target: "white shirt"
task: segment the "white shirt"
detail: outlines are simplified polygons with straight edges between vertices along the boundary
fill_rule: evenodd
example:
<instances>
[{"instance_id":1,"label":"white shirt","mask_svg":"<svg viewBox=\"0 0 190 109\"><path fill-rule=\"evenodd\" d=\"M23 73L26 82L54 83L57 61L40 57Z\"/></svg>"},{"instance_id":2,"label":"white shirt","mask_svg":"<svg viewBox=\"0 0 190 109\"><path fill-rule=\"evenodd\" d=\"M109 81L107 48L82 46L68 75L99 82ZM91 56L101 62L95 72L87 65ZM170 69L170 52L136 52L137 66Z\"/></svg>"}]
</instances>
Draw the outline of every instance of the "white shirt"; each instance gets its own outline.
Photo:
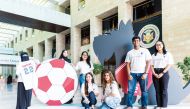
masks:
<instances>
[{"instance_id":1,"label":"white shirt","mask_svg":"<svg viewBox=\"0 0 190 109\"><path fill-rule=\"evenodd\" d=\"M174 64L174 61L172 56L168 51L165 55L160 53L157 53L156 57L154 53L152 56L152 60L151 64L155 67L153 68L164 68L169 64Z\"/></svg>"},{"instance_id":2,"label":"white shirt","mask_svg":"<svg viewBox=\"0 0 190 109\"><path fill-rule=\"evenodd\" d=\"M33 87L33 78L35 75L34 73L36 69L36 63L32 60L28 60L30 61L19 62L19 65L18 63L16 70L17 68L16 73L18 76L18 82L23 82L26 90L34 88Z\"/></svg>"},{"instance_id":3,"label":"white shirt","mask_svg":"<svg viewBox=\"0 0 190 109\"><path fill-rule=\"evenodd\" d=\"M93 73L93 69L94 69L92 62L90 62L91 66L91 67L85 62L87 61L79 61L76 66L77 67L75 67L77 71L80 71L80 74L85 74L89 72Z\"/></svg>"},{"instance_id":4,"label":"white shirt","mask_svg":"<svg viewBox=\"0 0 190 109\"><path fill-rule=\"evenodd\" d=\"M92 90L95 94L96 93L100 92L98 90L98 86L94 83L88 86L88 92L89 94ZM82 84L81 89L81 93L85 94L85 84Z\"/></svg>"},{"instance_id":5,"label":"white shirt","mask_svg":"<svg viewBox=\"0 0 190 109\"><path fill-rule=\"evenodd\" d=\"M150 51L149 53L148 49L144 48L139 48L138 50L134 49L130 50L127 54L125 61L126 62L130 62L130 69L132 73L143 73L145 72L146 62L146 61L151 60L152 57L151 56Z\"/></svg>"},{"instance_id":6,"label":"white shirt","mask_svg":"<svg viewBox=\"0 0 190 109\"><path fill-rule=\"evenodd\" d=\"M108 96L111 92L112 93L116 95L115 97L118 97L121 101L121 97L119 92L117 83L114 81L113 80L112 84L106 84L106 86L104 96Z\"/></svg>"}]
</instances>

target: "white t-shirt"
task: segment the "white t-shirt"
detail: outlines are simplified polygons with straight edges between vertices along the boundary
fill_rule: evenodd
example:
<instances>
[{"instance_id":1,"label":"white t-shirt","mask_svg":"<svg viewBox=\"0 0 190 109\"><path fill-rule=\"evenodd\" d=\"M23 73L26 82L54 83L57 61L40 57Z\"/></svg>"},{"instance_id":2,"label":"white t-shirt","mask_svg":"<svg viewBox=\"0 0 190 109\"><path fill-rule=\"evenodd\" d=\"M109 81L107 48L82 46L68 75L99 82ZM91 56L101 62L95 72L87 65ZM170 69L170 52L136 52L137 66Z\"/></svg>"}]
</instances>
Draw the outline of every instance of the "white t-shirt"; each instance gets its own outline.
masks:
<instances>
[{"instance_id":1,"label":"white t-shirt","mask_svg":"<svg viewBox=\"0 0 190 109\"><path fill-rule=\"evenodd\" d=\"M111 93L115 94L116 96L114 97L118 97L121 101L121 97L119 92L117 83L114 81L113 80L112 84L107 84L105 90L104 96L107 96Z\"/></svg>"},{"instance_id":2,"label":"white t-shirt","mask_svg":"<svg viewBox=\"0 0 190 109\"><path fill-rule=\"evenodd\" d=\"M165 55L160 53L157 53L156 57L154 53L152 56L152 60L151 65L153 65L155 69L156 68L164 68L169 64L174 64L174 61L172 56L168 51Z\"/></svg>"},{"instance_id":3,"label":"white t-shirt","mask_svg":"<svg viewBox=\"0 0 190 109\"><path fill-rule=\"evenodd\" d=\"M87 61L79 61L76 66L77 67L75 67L77 71L80 71L80 74L85 74L89 72L93 73L93 69L94 69L92 62L90 62L91 66L91 67L85 62Z\"/></svg>"},{"instance_id":4,"label":"white t-shirt","mask_svg":"<svg viewBox=\"0 0 190 109\"><path fill-rule=\"evenodd\" d=\"M100 92L98 90L98 86L94 83L88 86L88 92L89 94L92 90L95 94L96 93ZM81 89L81 93L85 94L85 90L84 87L85 89L85 84L82 84Z\"/></svg>"},{"instance_id":5,"label":"white t-shirt","mask_svg":"<svg viewBox=\"0 0 190 109\"><path fill-rule=\"evenodd\" d=\"M33 87L33 78L35 75L34 73L36 69L36 64L33 60L29 60L29 61L20 62L17 66L16 74L18 75L18 82L23 82L26 90L34 88Z\"/></svg>"},{"instance_id":6,"label":"white t-shirt","mask_svg":"<svg viewBox=\"0 0 190 109\"><path fill-rule=\"evenodd\" d=\"M150 51L149 53L148 49L144 48L140 48L137 50L133 49L128 52L126 57L125 62L130 62L130 69L132 73L143 73L145 72L146 62L146 61L151 60L152 57L151 56Z\"/></svg>"}]
</instances>

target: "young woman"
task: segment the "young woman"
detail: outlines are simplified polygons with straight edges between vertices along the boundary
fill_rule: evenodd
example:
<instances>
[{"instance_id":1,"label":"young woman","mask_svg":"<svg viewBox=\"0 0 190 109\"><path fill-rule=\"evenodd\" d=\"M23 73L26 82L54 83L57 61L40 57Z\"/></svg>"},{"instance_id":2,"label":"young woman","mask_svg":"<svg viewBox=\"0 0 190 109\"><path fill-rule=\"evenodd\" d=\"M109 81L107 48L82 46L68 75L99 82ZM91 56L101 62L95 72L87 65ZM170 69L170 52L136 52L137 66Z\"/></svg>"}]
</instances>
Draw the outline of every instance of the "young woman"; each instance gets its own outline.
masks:
<instances>
[{"instance_id":1,"label":"young woman","mask_svg":"<svg viewBox=\"0 0 190 109\"><path fill-rule=\"evenodd\" d=\"M158 41L156 44L155 48L155 52L152 56L152 68L151 66L153 73L153 81L155 88L156 92L157 108L165 108L167 107L168 99L168 95L167 91L169 79L169 75L168 71L173 63L174 63L173 60L172 56L167 50L166 52L165 46L163 41Z\"/></svg>"},{"instance_id":2,"label":"young woman","mask_svg":"<svg viewBox=\"0 0 190 109\"><path fill-rule=\"evenodd\" d=\"M59 59L63 59L69 63L71 63L71 61L68 57L68 51L67 50L63 50L59 58Z\"/></svg>"},{"instance_id":3,"label":"young woman","mask_svg":"<svg viewBox=\"0 0 190 109\"><path fill-rule=\"evenodd\" d=\"M87 51L83 51L81 55L80 60L77 64L76 66L76 70L80 72L79 81L80 86L84 83L85 79L85 74L89 72L93 72L94 67L93 66L92 62L90 62L90 56L89 56Z\"/></svg>"},{"instance_id":4,"label":"young woman","mask_svg":"<svg viewBox=\"0 0 190 109\"><path fill-rule=\"evenodd\" d=\"M94 79L92 73L88 72L87 74L86 72L85 78L85 82L86 83L82 84L81 88L82 100L81 102L83 107L84 105L85 109L94 109L94 107L97 102L96 95L97 97L99 93L98 92L98 88L96 84L94 83Z\"/></svg>"},{"instance_id":5,"label":"young woman","mask_svg":"<svg viewBox=\"0 0 190 109\"><path fill-rule=\"evenodd\" d=\"M68 51L67 50L63 50L59 58L60 59L62 59L68 62L69 63L71 63L71 61L68 57ZM72 98L67 102L64 104L71 104L73 102L73 98Z\"/></svg>"},{"instance_id":6,"label":"young woman","mask_svg":"<svg viewBox=\"0 0 190 109\"><path fill-rule=\"evenodd\" d=\"M112 71L107 70L105 72L104 70L103 79L103 95L102 100L103 102L100 108L101 109L114 109L119 105L121 101L121 97L118 89L118 86L111 72Z\"/></svg>"}]
</instances>

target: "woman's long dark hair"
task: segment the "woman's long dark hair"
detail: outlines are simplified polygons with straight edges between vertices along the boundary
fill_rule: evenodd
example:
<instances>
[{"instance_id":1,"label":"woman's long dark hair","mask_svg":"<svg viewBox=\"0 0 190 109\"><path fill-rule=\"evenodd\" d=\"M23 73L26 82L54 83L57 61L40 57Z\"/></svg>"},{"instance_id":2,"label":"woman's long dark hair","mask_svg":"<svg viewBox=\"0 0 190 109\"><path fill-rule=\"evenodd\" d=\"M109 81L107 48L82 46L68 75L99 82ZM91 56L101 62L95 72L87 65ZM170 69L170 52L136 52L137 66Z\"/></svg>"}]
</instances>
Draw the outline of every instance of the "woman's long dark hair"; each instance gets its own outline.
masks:
<instances>
[{"instance_id":1,"label":"woman's long dark hair","mask_svg":"<svg viewBox=\"0 0 190 109\"><path fill-rule=\"evenodd\" d=\"M155 43L160 42L163 44L163 54L165 55L167 53L164 42L160 40ZM156 50L156 44L155 46L155 51L154 55L156 56L158 52L157 48Z\"/></svg>"},{"instance_id":2,"label":"woman's long dark hair","mask_svg":"<svg viewBox=\"0 0 190 109\"><path fill-rule=\"evenodd\" d=\"M85 95L88 95L88 83L86 79L87 75L90 75L92 77L92 81L91 81L93 85L94 83L94 78L92 73L91 72L87 72L89 73L86 73L85 78L85 85L84 89L85 91Z\"/></svg>"},{"instance_id":3,"label":"woman's long dark hair","mask_svg":"<svg viewBox=\"0 0 190 109\"><path fill-rule=\"evenodd\" d=\"M87 63L90 67L91 68L90 60L90 56L89 56L87 51L83 51L80 58L80 61L83 61L82 56L85 52L88 56L88 57L86 61Z\"/></svg>"},{"instance_id":4,"label":"woman's long dark hair","mask_svg":"<svg viewBox=\"0 0 190 109\"><path fill-rule=\"evenodd\" d=\"M71 60L67 57L66 57L62 54L67 50L62 50L62 52L59 58L59 59L63 59L69 63L71 63Z\"/></svg>"}]
</instances>

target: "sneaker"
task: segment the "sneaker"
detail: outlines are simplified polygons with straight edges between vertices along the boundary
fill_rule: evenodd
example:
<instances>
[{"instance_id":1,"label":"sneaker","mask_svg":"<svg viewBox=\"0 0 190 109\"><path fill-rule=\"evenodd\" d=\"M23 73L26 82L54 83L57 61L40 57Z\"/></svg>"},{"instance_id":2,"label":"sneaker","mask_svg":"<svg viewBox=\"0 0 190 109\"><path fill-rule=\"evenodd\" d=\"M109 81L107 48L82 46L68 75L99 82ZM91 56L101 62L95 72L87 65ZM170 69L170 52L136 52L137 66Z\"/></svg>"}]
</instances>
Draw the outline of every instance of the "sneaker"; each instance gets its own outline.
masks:
<instances>
[{"instance_id":1,"label":"sneaker","mask_svg":"<svg viewBox=\"0 0 190 109\"><path fill-rule=\"evenodd\" d=\"M90 109L95 109L95 106L93 104Z\"/></svg>"}]
</instances>

